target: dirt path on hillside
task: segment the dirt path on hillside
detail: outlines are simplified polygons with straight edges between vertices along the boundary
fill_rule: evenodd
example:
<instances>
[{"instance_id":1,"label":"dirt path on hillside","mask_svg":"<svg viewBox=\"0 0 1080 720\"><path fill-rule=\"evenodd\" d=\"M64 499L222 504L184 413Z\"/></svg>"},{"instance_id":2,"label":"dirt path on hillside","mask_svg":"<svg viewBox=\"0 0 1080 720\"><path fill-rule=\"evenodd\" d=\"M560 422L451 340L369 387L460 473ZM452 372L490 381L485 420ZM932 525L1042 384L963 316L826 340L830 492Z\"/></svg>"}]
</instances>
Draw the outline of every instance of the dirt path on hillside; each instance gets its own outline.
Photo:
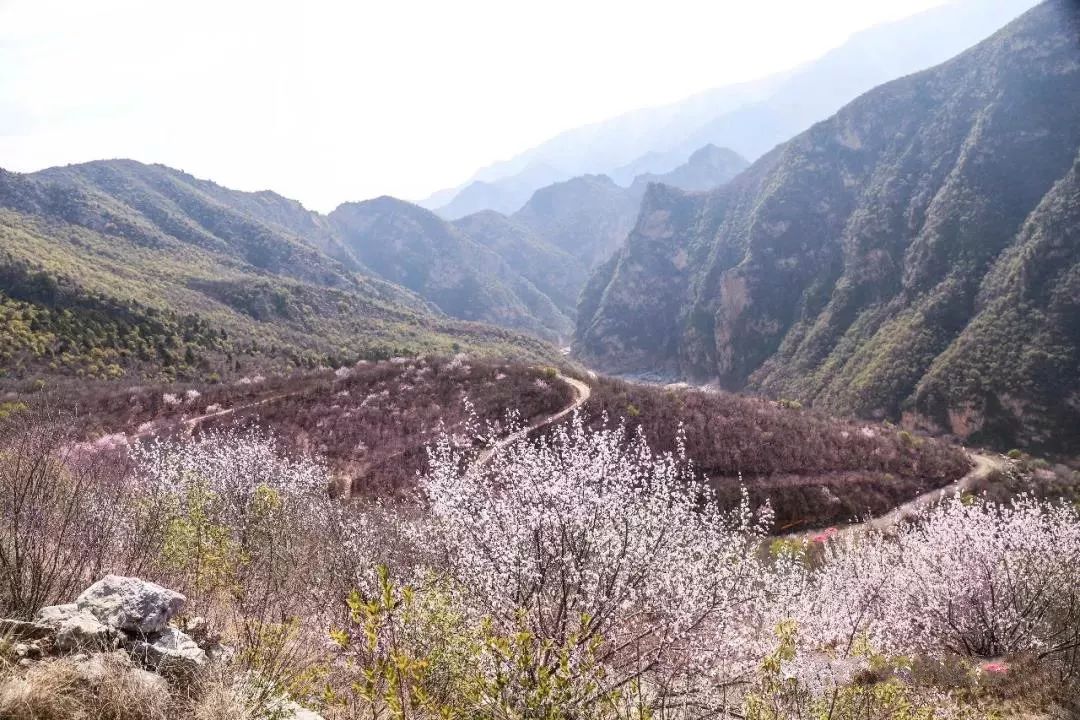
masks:
<instances>
[{"instance_id":1,"label":"dirt path on hillside","mask_svg":"<svg viewBox=\"0 0 1080 720\"><path fill-rule=\"evenodd\" d=\"M575 396L572 402L565 408L554 414L539 420L497 441L492 445L481 452L473 464L474 469L480 467L487 463L496 453L514 443L523 439L536 430L553 424L563 419L582 406L591 397L591 387L586 383L559 373L556 378L568 384L574 392Z\"/></svg>"},{"instance_id":2,"label":"dirt path on hillside","mask_svg":"<svg viewBox=\"0 0 1080 720\"><path fill-rule=\"evenodd\" d=\"M979 482L986 479L992 472L1004 468L1004 463L1001 458L985 454L969 453L969 457L973 460L974 466L968 473L958 480L944 487L923 494L898 506L885 515L852 527L865 527L879 531L888 529L898 524L907 516L917 514L928 507L956 494L969 491Z\"/></svg>"},{"instance_id":3,"label":"dirt path on hillside","mask_svg":"<svg viewBox=\"0 0 1080 720\"><path fill-rule=\"evenodd\" d=\"M540 428L557 422L582 406L591 397L591 389L585 382L559 374L556 378L566 383L574 390L575 398L567 407L552 415L542 419L498 441L482 453L480 462L485 462L494 453ZM282 393L248 403L185 419L181 421L180 425L184 432L191 435L199 425L209 420L218 419L302 394L304 390L291 393ZM151 429L133 437L137 439L153 434L155 430Z\"/></svg>"},{"instance_id":4,"label":"dirt path on hillside","mask_svg":"<svg viewBox=\"0 0 1080 720\"><path fill-rule=\"evenodd\" d=\"M221 418L274 402L302 394L303 390L291 393L280 393L255 401L180 420L179 427L184 434L191 436L200 424L209 420ZM131 440L141 440L158 434L163 428L155 426L131 436Z\"/></svg>"},{"instance_id":5,"label":"dirt path on hillside","mask_svg":"<svg viewBox=\"0 0 1080 720\"><path fill-rule=\"evenodd\" d=\"M980 482L986 479L993 471L1005 468L1004 460L998 456L969 452L968 454L974 464L971 470L961 478L948 485L922 494L896 507L884 515L859 523L852 524L839 528L839 534L850 534L865 530L886 531L901 523L905 518L916 515L931 506L958 493L970 491ZM818 529L783 535L784 539L805 539L819 534L823 531Z\"/></svg>"}]
</instances>

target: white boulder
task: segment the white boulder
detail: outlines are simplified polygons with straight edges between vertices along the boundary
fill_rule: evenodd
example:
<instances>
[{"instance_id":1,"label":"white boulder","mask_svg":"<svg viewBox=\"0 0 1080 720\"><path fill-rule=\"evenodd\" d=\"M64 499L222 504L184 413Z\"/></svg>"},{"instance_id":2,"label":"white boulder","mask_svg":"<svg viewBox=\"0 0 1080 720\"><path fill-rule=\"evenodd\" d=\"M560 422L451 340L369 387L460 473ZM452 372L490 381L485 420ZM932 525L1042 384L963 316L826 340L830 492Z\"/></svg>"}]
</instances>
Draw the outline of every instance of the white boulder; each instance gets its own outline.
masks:
<instances>
[{"instance_id":1,"label":"white boulder","mask_svg":"<svg viewBox=\"0 0 1080 720\"><path fill-rule=\"evenodd\" d=\"M66 619L79 612L77 605L74 603L42 607L35 616L34 620L35 622L57 627Z\"/></svg>"},{"instance_id":2,"label":"white boulder","mask_svg":"<svg viewBox=\"0 0 1080 720\"><path fill-rule=\"evenodd\" d=\"M135 578L108 575L86 589L76 600L78 610L87 612L109 627L133 633L147 634L158 633L166 629L168 623L184 606L186 599L183 595L154 583Z\"/></svg>"}]
</instances>

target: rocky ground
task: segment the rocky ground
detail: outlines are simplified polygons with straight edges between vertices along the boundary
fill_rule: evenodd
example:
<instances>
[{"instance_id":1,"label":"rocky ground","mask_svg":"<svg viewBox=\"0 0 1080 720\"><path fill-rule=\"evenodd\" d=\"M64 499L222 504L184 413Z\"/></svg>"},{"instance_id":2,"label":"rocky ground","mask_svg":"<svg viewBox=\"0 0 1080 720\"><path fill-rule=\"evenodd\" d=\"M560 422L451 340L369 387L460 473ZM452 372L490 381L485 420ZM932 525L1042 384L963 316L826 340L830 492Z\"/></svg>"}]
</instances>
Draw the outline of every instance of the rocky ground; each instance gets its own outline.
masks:
<instances>
[{"instance_id":1,"label":"rocky ground","mask_svg":"<svg viewBox=\"0 0 1080 720\"><path fill-rule=\"evenodd\" d=\"M0 619L0 649L15 662L0 677L0 718L53 718L57 701L67 708L83 704L74 700L68 705L56 693L93 696L100 702L118 688L133 703L145 703L145 697L167 698L230 658L235 652L207 630L207 624L199 617L190 618L182 615L186 602L185 596L167 588L137 578L108 575L84 590L72 603L43 607L32 620ZM276 720L319 720L320 716L282 697L270 698ZM39 707L41 694L49 695L50 709L43 713ZM135 712L118 711L108 716L131 718L142 717ZM85 714L67 716L62 717L93 717Z\"/></svg>"}]
</instances>

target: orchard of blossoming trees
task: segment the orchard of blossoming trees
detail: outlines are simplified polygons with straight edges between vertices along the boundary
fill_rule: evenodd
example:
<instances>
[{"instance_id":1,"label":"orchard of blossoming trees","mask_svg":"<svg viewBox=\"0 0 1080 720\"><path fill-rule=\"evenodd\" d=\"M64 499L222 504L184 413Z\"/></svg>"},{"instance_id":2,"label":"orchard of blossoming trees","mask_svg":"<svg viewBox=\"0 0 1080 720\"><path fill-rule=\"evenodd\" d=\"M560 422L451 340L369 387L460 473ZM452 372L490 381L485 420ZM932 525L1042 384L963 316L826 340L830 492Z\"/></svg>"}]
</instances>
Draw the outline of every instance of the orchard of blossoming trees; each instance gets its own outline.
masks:
<instances>
[{"instance_id":1,"label":"orchard of blossoming trees","mask_svg":"<svg viewBox=\"0 0 1080 720\"><path fill-rule=\"evenodd\" d=\"M445 434L430 447L429 471L417 481L416 496L390 502L333 499L326 465L291 451L263 431L209 432L193 440L73 443L62 425L42 421L5 428L0 458L0 609L5 617L26 619L106 573L138 575L187 594L189 616L199 615L228 649L193 677L170 678L168 717L272 717L267 707L287 695L330 718L636 719L652 718L871 719L1050 717L1066 712L1080 691L1080 514L1069 504L1020 497L1001 505L967 495L948 500L890 531L825 531L800 542L770 538L771 508L719 502L678 439L674 452L655 453L641 434L616 423L597 428L578 418L535 440L518 442L479 462L479 451L500 428L470 427L471 435ZM7 660L0 666L0 715L11 710L34 671Z\"/></svg>"}]
</instances>

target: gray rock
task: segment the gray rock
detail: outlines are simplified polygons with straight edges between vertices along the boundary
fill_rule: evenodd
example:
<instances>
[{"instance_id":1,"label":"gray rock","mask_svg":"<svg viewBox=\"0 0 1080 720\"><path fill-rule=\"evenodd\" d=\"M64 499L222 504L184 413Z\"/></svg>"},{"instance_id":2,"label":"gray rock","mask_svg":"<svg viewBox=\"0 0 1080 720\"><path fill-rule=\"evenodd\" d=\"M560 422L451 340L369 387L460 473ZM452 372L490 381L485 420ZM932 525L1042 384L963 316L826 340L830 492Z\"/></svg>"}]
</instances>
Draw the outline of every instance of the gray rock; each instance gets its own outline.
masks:
<instances>
[{"instance_id":1,"label":"gray rock","mask_svg":"<svg viewBox=\"0 0 1080 720\"><path fill-rule=\"evenodd\" d=\"M230 662L236 655L236 650L232 647L219 642L215 642L204 646L204 650L209 660L213 662Z\"/></svg>"},{"instance_id":2,"label":"gray rock","mask_svg":"<svg viewBox=\"0 0 1080 720\"><path fill-rule=\"evenodd\" d=\"M134 578L108 575L85 590L76 601L79 610L89 612L105 625L121 630L143 634L159 633L166 629L168 622L182 609L186 599L183 595L153 583Z\"/></svg>"},{"instance_id":3,"label":"gray rock","mask_svg":"<svg viewBox=\"0 0 1080 720\"><path fill-rule=\"evenodd\" d=\"M74 603L59 605L47 606L40 609L34 618L35 622L56 627L58 627L65 620L79 612L78 606Z\"/></svg>"},{"instance_id":4,"label":"gray rock","mask_svg":"<svg viewBox=\"0 0 1080 720\"><path fill-rule=\"evenodd\" d=\"M117 631L102 623L93 615L88 612L80 611L64 619L57 628L55 642L58 649L65 652L70 652L80 650L110 650L115 649L117 642Z\"/></svg>"},{"instance_id":5,"label":"gray rock","mask_svg":"<svg viewBox=\"0 0 1080 720\"><path fill-rule=\"evenodd\" d=\"M0 619L0 636L15 640L37 640L51 637L54 633L53 627L42 623L8 619Z\"/></svg>"},{"instance_id":6,"label":"gray rock","mask_svg":"<svg viewBox=\"0 0 1080 720\"><path fill-rule=\"evenodd\" d=\"M149 636L144 640L136 640L130 643L129 650L134 657L148 667L159 672L172 673L192 672L207 662L207 655L192 638L175 628L169 628Z\"/></svg>"}]
</instances>

